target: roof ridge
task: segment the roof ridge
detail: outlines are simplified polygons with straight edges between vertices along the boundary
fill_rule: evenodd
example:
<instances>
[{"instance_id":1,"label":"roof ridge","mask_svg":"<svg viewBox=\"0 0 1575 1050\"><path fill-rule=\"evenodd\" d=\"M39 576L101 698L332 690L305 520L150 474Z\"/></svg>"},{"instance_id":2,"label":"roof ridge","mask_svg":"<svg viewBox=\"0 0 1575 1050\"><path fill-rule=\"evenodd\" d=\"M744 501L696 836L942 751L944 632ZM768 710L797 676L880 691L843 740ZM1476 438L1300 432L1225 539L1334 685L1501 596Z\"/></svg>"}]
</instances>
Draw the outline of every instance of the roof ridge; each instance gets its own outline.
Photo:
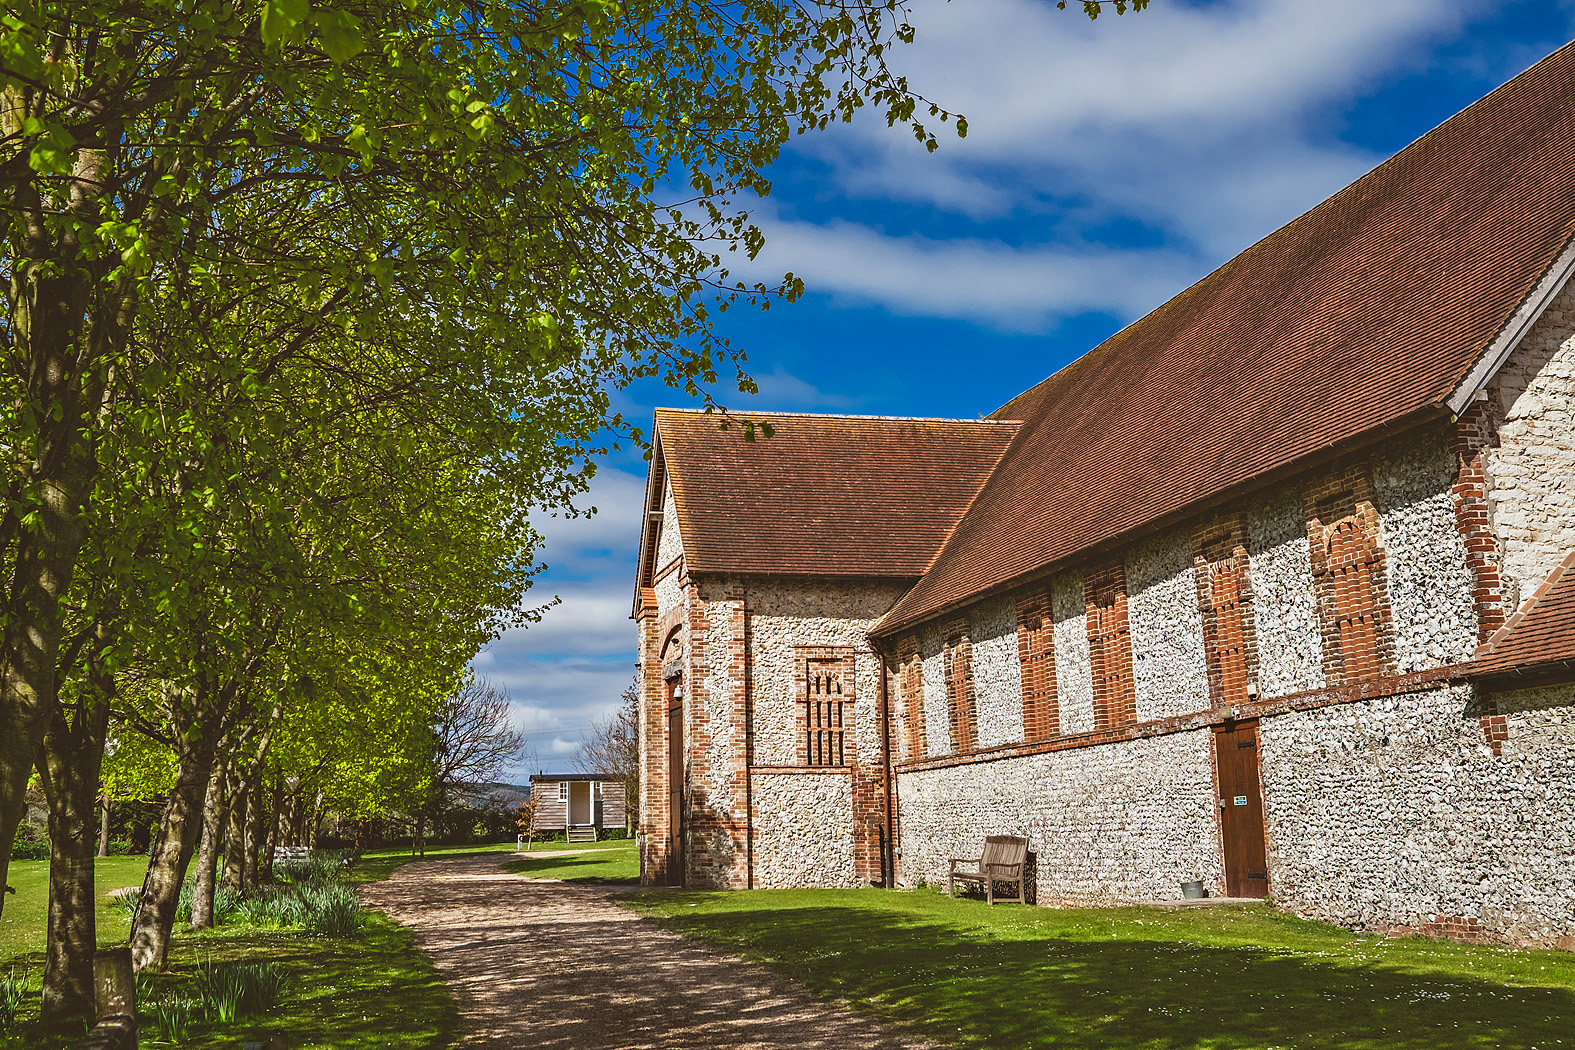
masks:
<instances>
[{"instance_id":1,"label":"roof ridge","mask_svg":"<svg viewBox=\"0 0 1575 1050\"><path fill-rule=\"evenodd\" d=\"M797 412L773 410L728 411L724 413L708 412L702 409L659 407L654 410L658 413L681 414L700 416L766 416L804 418L890 421L907 422L931 422L1021 426L1022 420L1008 419L953 417L933 417L873 414L815 412Z\"/></svg>"}]
</instances>

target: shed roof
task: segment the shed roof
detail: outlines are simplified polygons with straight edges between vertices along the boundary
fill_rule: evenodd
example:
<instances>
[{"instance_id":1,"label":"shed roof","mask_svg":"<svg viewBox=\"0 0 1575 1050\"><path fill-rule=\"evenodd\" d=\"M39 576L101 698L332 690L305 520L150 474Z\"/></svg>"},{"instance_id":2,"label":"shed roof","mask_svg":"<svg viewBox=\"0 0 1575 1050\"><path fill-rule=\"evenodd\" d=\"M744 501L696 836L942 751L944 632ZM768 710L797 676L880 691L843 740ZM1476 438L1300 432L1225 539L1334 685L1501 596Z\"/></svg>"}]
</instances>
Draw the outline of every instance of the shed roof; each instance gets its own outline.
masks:
<instances>
[{"instance_id":1,"label":"shed roof","mask_svg":"<svg viewBox=\"0 0 1575 1050\"><path fill-rule=\"evenodd\" d=\"M599 781L606 782L617 781L621 782L622 776L618 774L604 773L558 773L552 774L542 773L530 775L528 780L532 783L550 783L566 781Z\"/></svg>"},{"instance_id":2,"label":"shed roof","mask_svg":"<svg viewBox=\"0 0 1575 1050\"><path fill-rule=\"evenodd\" d=\"M1473 677L1494 678L1533 677L1566 673L1575 678L1575 550L1564 561L1505 624L1478 651L1471 672Z\"/></svg>"},{"instance_id":3,"label":"shed roof","mask_svg":"<svg viewBox=\"0 0 1575 1050\"><path fill-rule=\"evenodd\" d=\"M737 419L724 431L719 415L689 410L658 409L656 431L674 499L689 572L916 578L925 571L1018 430L1015 422L779 413L752 414L747 418L771 424L772 437L748 441Z\"/></svg>"},{"instance_id":4,"label":"shed roof","mask_svg":"<svg viewBox=\"0 0 1575 1050\"><path fill-rule=\"evenodd\" d=\"M1108 544L1361 439L1462 407L1559 283L1575 255L1566 249L1575 230L1575 45L1568 45L1446 122L1325 202L1260 241L1191 287L1000 409L995 417L1022 420L1020 434L922 580L890 612L874 633L888 635L997 588L1030 580L1101 544Z\"/></svg>"}]
</instances>

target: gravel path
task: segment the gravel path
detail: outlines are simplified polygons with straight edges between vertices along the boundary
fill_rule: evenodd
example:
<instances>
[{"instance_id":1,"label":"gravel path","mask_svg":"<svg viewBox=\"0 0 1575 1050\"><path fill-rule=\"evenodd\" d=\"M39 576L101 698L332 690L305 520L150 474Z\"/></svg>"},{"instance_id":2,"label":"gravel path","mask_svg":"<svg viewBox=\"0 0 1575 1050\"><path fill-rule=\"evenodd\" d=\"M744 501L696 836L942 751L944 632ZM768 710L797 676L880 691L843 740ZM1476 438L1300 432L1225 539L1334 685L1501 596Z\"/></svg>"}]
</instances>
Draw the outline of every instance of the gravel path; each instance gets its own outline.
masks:
<instances>
[{"instance_id":1,"label":"gravel path","mask_svg":"<svg viewBox=\"0 0 1575 1050\"><path fill-rule=\"evenodd\" d=\"M598 1050L736 1048L740 1050L930 1048L934 1045L822 1000L764 968L693 943L611 903L607 890L513 875L499 870L509 855L481 855L412 863L397 869L389 881L362 887L366 902L414 929L417 942L454 989L467 1029L466 1047Z\"/></svg>"}]
</instances>

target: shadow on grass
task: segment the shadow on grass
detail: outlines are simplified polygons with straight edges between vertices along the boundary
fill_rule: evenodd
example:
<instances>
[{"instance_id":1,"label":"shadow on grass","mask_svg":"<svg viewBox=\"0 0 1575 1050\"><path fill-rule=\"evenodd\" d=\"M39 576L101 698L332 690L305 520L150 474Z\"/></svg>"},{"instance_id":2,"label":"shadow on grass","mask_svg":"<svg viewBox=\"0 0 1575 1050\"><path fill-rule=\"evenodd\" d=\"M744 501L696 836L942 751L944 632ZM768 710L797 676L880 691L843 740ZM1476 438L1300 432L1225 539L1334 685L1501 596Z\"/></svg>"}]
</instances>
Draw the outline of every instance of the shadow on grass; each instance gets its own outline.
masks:
<instances>
[{"instance_id":1,"label":"shadow on grass","mask_svg":"<svg viewBox=\"0 0 1575 1050\"><path fill-rule=\"evenodd\" d=\"M142 1046L164 1046L150 1008L159 999L192 997L197 968L222 962L277 963L288 976L278 1004L265 1014L242 1017L230 1025L197 1019L181 1046L201 1050L238 1047L281 1031L292 1050L441 1050L452 1045L459 1020L453 997L426 957L415 950L411 932L380 916L369 914L366 927L355 937L331 938L293 932L227 928L199 936L180 936L172 947L169 971L138 976L139 1008L143 1023ZM68 1050L82 1037L82 1030L45 1027L37 1017L36 984L25 1021L10 1043L0 1036L0 1047L20 1046L33 1050Z\"/></svg>"},{"instance_id":2,"label":"shadow on grass","mask_svg":"<svg viewBox=\"0 0 1575 1050\"><path fill-rule=\"evenodd\" d=\"M638 859L631 849L609 856L607 851L568 856L535 858L525 857L503 864L503 870L511 873L546 879L555 879L567 882L604 885L637 883L639 878Z\"/></svg>"},{"instance_id":3,"label":"shadow on grass","mask_svg":"<svg viewBox=\"0 0 1575 1050\"><path fill-rule=\"evenodd\" d=\"M1565 987L1518 987L1465 975L1419 973L1413 960L1403 969L1310 950L1246 946L1222 947L1128 936L1102 941L1086 936L993 936L985 924L971 929L873 908L831 906L672 914L657 919L670 928L773 964L816 991L849 999L956 1045L1180 1050L1287 1046L1385 1050L1430 1050L1437 1047L1575 1047L1575 990ZM638 910L650 911L657 895L643 893L633 900ZM680 899L701 902L715 895L691 893Z\"/></svg>"}]
</instances>

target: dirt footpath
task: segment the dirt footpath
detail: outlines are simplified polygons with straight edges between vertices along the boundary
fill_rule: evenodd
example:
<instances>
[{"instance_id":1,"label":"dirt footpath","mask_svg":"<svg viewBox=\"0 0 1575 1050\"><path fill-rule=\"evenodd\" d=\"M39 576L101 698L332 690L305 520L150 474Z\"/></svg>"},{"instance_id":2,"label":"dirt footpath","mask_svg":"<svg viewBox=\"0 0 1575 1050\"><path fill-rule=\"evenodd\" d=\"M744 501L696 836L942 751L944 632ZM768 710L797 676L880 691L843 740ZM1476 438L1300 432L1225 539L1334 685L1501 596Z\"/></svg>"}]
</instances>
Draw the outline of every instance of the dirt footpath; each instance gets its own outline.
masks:
<instances>
[{"instance_id":1,"label":"dirt footpath","mask_svg":"<svg viewBox=\"0 0 1575 1050\"><path fill-rule=\"evenodd\" d=\"M500 854L416 862L397 869L389 881L362 887L366 902L414 929L417 942L453 988L466 1025L465 1047L599 1050L737 1048L741 1050L930 1048L932 1044L823 1001L766 969L695 944L613 905L604 889L522 878L499 870L512 856Z\"/></svg>"}]
</instances>

